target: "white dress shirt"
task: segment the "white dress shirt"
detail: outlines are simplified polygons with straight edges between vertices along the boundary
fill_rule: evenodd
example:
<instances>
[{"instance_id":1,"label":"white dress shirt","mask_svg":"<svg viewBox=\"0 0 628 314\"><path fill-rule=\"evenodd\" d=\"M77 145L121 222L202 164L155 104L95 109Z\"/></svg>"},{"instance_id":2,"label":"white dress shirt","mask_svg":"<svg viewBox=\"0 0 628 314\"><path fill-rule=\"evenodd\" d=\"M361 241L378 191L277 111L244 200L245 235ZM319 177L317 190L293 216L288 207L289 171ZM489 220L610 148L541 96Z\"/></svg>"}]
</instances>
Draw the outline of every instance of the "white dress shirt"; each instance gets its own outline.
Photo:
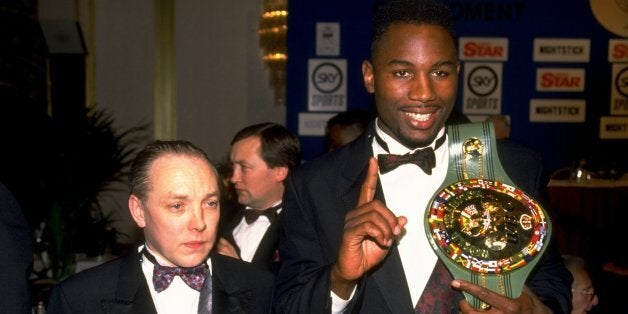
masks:
<instances>
[{"instance_id":1,"label":"white dress shirt","mask_svg":"<svg viewBox=\"0 0 628 314\"><path fill-rule=\"evenodd\" d=\"M398 249L412 300L413 304L417 303L431 275L433 269L438 258L429 244L424 225L424 215L429 201L445 179L448 166L448 141L446 140L435 152L436 166L432 171L432 175L427 175L424 171L414 164L405 164L385 174L379 174L387 207L397 216L405 216L408 220L403 234L398 238ZM377 127L376 132L387 143L390 153L403 155L411 151L397 142ZM375 140L373 146L374 156L387 153ZM446 130L442 129L438 134L437 138L443 135ZM434 148L434 142L430 146Z\"/></svg>"},{"instance_id":2,"label":"white dress shirt","mask_svg":"<svg viewBox=\"0 0 628 314\"><path fill-rule=\"evenodd\" d=\"M261 214L257 220L249 225L243 217L240 222L233 231L233 237L240 250L240 256L243 261L251 262L260 243L267 230L271 224L267 216L262 215ZM281 199L274 204L271 206L275 206L281 203ZM278 215L281 211L280 207L277 211ZM245 210L251 209L248 206Z\"/></svg>"},{"instance_id":3,"label":"white dress shirt","mask_svg":"<svg viewBox=\"0 0 628 314\"><path fill-rule=\"evenodd\" d=\"M150 291L152 299L158 313L163 314L198 314L198 304L200 296L200 292L191 288L182 280L180 276L175 276L172 282L168 288L158 293L155 289L152 282L154 264L146 258L143 258L141 266ZM147 247L147 249L155 258L160 265L169 265L162 258L153 251ZM211 259L208 258L207 263L210 275L212 272ZM144 246L140 246L139 248L140 252ZM207 277L207 280L211 280L211 277Z\"/></svg>"},{"instance_id":4,"label":"white dress shirt","mask_svg":"<svg viewBox=\"0 0 628 314\"><path fill-rule=\"evenodd\" d=\"M421 168L414 164L405 164L385 174L379 175L387 207L397 216L405 216L408 221L402 233L398 238L397 245L409 290L413 304L417 304L430 277L437 260L437 256L433 251L428 241L424 226L424 217L428 202L443 182L447 174L448 162L448 139L435 151L436 166L432 171L432 175L427 175ZM418 150L410 150L382 131L376 123L376 132L388 145L389 153L373 139L372 147L375 158L379 154L384 154L388 153L401 155ZM332 292L332 313L341 313L349 302L340 298ZM441 129L436 137L439 138L445 133L445 129ZM429 146L434 147L434 142Z\"/></svg>"}]
</instances>

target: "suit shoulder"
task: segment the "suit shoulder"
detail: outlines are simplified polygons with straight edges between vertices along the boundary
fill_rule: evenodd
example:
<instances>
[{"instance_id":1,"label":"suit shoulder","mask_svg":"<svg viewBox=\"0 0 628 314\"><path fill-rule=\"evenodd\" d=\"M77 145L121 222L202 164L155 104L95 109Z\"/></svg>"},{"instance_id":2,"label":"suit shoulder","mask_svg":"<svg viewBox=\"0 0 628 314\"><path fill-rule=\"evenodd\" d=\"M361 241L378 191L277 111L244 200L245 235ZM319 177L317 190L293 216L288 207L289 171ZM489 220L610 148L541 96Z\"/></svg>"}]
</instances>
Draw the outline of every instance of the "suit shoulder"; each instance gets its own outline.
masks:
<instances>
[{"instance_id":1,"label":"suit shoulder","mask_svg":"<svg viewBox=\"0 0 628 314\"><path fill-rule=\"evenodd\" d=\"M357 140L330 152L326 153L311 160L307 161L295 170L298 176L309 178L335 176L347 168L351 169L355 164L364 165L368 164L368 159L372 154L369 147Z\"/></svg>"},{"instance_id":2,"label":"suit shoulder","mask_svg":"<svg viewBox=\"0 0 628 314\"><path fill-rule=\"evenodd\" d=\"M542 155L538 151L520 142L513 140L497 140L497 147L499 155L505 157L506 155L509 157L515 155L524 156L524 157L540 161Z\"/></svg>"},{"instance_id":3,"label":"suit shoulder","mask_svg":"<svg viewBox=\"0 0 628 314\"><path fill-rule=\"evenodd\" d=\"M120 258L116 258L103 264L87 269L72 275L57 284L66 288L77 288L77 289L104 285L107 283L112 281L111 278L117 278L121 262Z\"/></svg>"}]
</instances>

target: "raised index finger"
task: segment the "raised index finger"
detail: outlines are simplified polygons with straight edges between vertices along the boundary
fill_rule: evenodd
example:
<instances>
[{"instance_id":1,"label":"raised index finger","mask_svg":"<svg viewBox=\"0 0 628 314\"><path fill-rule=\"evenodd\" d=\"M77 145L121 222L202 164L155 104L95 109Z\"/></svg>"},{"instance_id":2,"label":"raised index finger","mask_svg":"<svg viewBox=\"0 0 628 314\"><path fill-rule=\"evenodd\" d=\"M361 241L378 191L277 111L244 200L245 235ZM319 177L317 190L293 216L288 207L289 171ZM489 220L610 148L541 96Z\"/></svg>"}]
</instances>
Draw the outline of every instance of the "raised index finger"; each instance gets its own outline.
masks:
<instances>
[{"instance_id":1,"label":"raised index finger","mask_svg":"<svg viewBox=\"0 0 628 314\"><path fill-rule=\"evenodd\" d=\"M378 174L378 167L377 160L373 157L369 158L369 162L367 174L361 188L360 194L358 200L357 207L358 207L373 200L375 193L377 184Z\"/></svg>"}]
</instances>

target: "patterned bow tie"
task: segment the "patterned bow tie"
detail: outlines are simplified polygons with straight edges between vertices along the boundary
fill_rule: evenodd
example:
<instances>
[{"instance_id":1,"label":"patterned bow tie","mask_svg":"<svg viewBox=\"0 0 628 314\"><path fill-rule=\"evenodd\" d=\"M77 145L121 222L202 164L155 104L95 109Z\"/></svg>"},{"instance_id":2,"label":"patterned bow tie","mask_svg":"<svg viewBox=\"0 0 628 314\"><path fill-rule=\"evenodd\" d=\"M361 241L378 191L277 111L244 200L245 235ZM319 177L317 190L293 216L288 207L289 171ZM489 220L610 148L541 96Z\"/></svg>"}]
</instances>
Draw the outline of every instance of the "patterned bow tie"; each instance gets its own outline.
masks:
<instances>
[{"instance_id":1,"label":"patterned bow tie","mask_svg":"<svg viewBox=\"0 0 628 314\"><path fill-rule=\"evenodd\" d=\"M432 174L432 170L436 165L436 160L434 150L439 148L444 142L446 138L446 133L435 141L435 148L429 147L415 151L415 152L402 155L388 154L378 154L377 158L380 172L384 174L395 169L402 164L413 163L420 167L426 174L430 175ZM382 138L375 133L375 139L382 148L388 152L388 146Z\"/></svg>"},{"instance_id":2,"label":"patterned bow tie","mask_svg":"<svg viewBox=\"0 0 628 314\"><path fill-rule=\"evenodd\" d=\"M246 209L244 212L244 217L247 224L251 224L257 220L262 215L267 217L271 224L276 222L278 218L277 210L281 207L281 203L277 205L264 210Z\"/></svg>"},{"instance_id":3,"label":"patterned bow tie","mask_svg":"<svg viewBox=\"0 0 628 314\"><path fill-rule=\"evenodd\" d=\"M161 292L167 289L172 282L175 276L180 276L183 281L191 288L200 292L207 277L208 268L206 264L204 263L194 267L172 267L159 265L152 254L151 254L144 248L143 253L149 261L150 261L154 264L152 281L156 292Z\"/></svg>"}]
</instances>

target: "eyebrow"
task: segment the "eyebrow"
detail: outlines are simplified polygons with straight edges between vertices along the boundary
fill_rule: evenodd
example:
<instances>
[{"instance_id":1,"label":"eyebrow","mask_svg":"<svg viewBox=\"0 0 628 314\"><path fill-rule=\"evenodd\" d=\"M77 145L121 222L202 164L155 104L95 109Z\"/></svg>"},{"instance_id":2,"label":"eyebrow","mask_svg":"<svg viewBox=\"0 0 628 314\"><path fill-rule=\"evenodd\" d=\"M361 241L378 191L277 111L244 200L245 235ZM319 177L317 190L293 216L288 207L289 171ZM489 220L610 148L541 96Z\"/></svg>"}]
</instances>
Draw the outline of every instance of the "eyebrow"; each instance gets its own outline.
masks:
<instances>
[{"instance_id":1,"label":"eyebrow","mask_svg":"<svg viewBox=\"0 0 628 314\"><path fill-rule=\"evenodd\" d=\"M432 65L432 67L453 66L455 66L454 67L458 65L458 62L449 60L443 60L437 62ZM405 66L413 66L414 64L408 61L396 59L392 59L394 60L389 61L387 65L390 66L400 65Z\"/></svg>"},{"instance_id":2,"label":"eyebrow","mask_svg":"<svg viewBox=\"0 0 628 314\"><path fill-rule=\"evenodd\" d=\"M220 196L220 193L218 191L214 191L214 192L209 193L205 195L205 198L218 197Z\"/></svg>"},{"instance_id":3,"label":"eyebrow","mask_svg":"<svg viewBox=\"0 0 628 314\"><path fill-rule=\"evenodd\" d=\"M189 196L185 194L168 193L167 199L187 200L189 199ZM205 194L204 199L212 197L219 197L220 194L218 190L216 190L209 193Z\"/></svg>"}]
</instances>

